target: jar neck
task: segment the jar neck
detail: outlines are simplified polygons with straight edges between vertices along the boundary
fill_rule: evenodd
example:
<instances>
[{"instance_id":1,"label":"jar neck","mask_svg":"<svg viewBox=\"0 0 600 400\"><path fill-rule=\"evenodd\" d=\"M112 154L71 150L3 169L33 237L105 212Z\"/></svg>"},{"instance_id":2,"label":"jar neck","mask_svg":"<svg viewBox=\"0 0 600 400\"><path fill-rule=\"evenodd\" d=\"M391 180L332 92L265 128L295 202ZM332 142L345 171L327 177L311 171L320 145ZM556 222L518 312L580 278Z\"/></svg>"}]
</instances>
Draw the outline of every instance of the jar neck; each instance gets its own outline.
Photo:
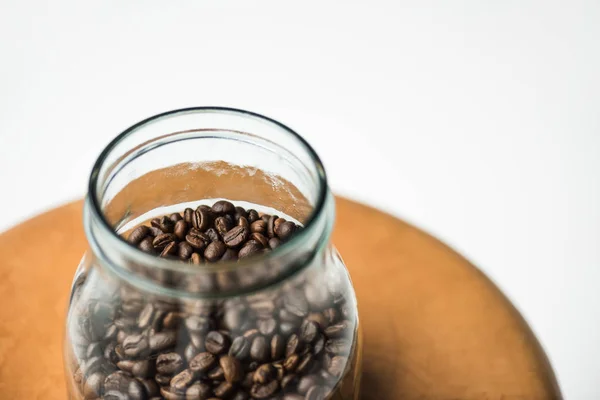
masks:
<instances>
[{"instance_id":1,"label":"jar neck","mask_svg":"<svg viewBox=\"0 0 600 400\"><path fill-rule=\"evenodd\" d=\"M282 124L259 115L239 110L216 108L195 108L170 112L147 119L126 130L107 146L97 161L91 175L89 190L84 210L84 221L87 238L96 264L106 268L128 283L148 291L171 296L202 297L230 296L257 290L284 281L321 258L330 236L334 217L334 202L327 185L324 169L313 149L297 134ZM161 214L183 211L184 207L222 198L235 202L250 202L249 207L267 207L301 223L305 227L282 246L264 255L238 261L196 266L147 254L125 242L119 234L143 221Z\"/></svg>"}]
</instances>

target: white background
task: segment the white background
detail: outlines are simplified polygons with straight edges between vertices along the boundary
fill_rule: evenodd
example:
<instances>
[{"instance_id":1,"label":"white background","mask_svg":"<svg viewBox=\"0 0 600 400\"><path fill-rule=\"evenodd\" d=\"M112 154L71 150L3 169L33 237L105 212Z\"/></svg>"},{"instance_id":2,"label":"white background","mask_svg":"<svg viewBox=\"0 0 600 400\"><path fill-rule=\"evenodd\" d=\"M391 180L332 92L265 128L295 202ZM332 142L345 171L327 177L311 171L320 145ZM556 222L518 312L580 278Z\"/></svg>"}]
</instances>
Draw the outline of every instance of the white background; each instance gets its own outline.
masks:
<instances>
[{"instance_id":1,"label":"white background","mask_svg":"<svg viewBox=\"0 0 600 400\"><path fill-rule=\"evenodd\" d=\"M105 144L126 127L150 115L170 109L195 105L222 105L249 109L278 119L304 135L324 159L334 191L383 208L437 235L481 267L508 294L532 326L550 356L567 399L600 399L600 206L600 1L507 0L497 1L220 1L0 1L0 231L39 212L84 194L89 168Z\"/></svg>"}]
</instances>

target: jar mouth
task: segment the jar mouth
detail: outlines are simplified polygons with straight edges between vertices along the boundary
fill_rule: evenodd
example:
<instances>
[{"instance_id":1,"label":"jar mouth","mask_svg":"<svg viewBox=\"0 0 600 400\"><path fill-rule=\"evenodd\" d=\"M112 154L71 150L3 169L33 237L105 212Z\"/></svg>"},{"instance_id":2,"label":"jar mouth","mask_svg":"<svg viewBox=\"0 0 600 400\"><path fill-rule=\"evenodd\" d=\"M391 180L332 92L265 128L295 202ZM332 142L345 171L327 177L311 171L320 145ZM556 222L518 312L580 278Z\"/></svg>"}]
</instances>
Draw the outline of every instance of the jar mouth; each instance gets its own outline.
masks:
<instances>
[{"instance_id":1,"label":"jar mouth","mask_svg":"<svg viewBox=\"0 0 600 400\"><path fill-rule=\"evenodd\" d=\"M111 264L114 269L133 274L110 260L99 246L94 246L94 235L102 235L113 250L122 254L136 264L162 270L195 275L246 269L262 263L289 255L293 250L307 241L309 237L319 236L318 245L314 252L315 256L328 241L333 222L323 214L330 196L325 170L318 155L303 137L287 126L275 120L260 114L240 109L224 107L191 107L164 112L145 119L133 125L114 138L103 150L94 164L90 177L86 205L91 215L91 219L100 222L94 225L98 232L94 232L89 226L90 222L85 220L86 230L92 250ZM125 140L142 128L164 119L190 113L220 113L257 119L284 131L297 142L309 156L316 175L317 196L311 211L306 220L302 229L286 242L266 254L236 261L228 261L211 264L207 263L200 267L178 260L162 258L147 253L131 245L117 233L106 217L102 207L102 195L100 191L104 178L103 174L109 155ZM291 269L281 276L276 280L282 280L300 270L311 261L307 260L301 264ZM108 167L111 172L114 164Z\"/></svg>"}]
</instances>

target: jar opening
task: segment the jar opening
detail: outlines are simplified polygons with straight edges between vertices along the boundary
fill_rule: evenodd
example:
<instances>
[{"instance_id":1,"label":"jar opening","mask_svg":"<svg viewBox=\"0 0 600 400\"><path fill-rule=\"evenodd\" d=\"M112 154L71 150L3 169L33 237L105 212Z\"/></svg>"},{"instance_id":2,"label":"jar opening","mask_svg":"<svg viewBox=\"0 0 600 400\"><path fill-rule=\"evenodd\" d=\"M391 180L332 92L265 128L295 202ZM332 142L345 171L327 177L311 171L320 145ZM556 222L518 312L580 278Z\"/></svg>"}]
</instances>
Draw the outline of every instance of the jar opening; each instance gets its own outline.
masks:
<instances>
[{"instance_id":1,"label":"jar opening","mask_svg":"<svg viewBox=\"0 0 600 400\"><path fill-rule=\"evenodd\" d=\"M170 290L195 295L213 295L228 292L219 286L202 288L190 293L189 282L212 275L217 282L224 274L237 283L230 288L233 292L252 290L280 281L302 269L329 240L333 216L333 206L324 169L318 156L306 141L291 129L272 119L248 111L215 107L199 107L171 111L151 117L134 125L115 138L103 151L96 162L91 174L85 214L86 233L93 252L113 270L128 279L140 280L139 284L157 286L161 291ZM304 229L278 248L267 254L238 261L195 266L176 260L159 258L133 247L119 235L127 224L149 212L186 203L221 198L236 202L243 201L272 208L289 215L304 225Z\"/></svg>"}]
</instances>

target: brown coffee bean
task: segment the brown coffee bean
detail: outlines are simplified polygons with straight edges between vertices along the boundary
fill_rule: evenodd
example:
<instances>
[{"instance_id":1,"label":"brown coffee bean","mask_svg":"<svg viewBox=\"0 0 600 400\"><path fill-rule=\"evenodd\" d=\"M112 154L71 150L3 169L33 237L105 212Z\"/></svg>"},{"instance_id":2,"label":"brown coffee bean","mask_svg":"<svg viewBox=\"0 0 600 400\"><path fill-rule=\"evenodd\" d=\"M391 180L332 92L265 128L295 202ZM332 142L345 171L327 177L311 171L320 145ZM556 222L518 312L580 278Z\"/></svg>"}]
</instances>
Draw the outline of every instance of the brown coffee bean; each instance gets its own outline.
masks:
<instances>
[{"instance_id":1,"label":"brown coffee bean","mask_svg":"<svg viewBox=\"0 0 600 400\"><path fill-rule=\"evenodd\" d=\"M189 361L189 367L193 372L200 373L204 373L211 369L216 363L217 359L214 355L208 352L205 352L198 354Z\"/></svg>"},{"instance_id":2,"label":"brown coffee bean","mask_svg":"<svg viewBox=\"0 0 600 400\"><path fill-rule=\"evenodd\" d=\"M210 319L203 316L193 315L185 318L185 324L186 328L189 332L196 333L204 333L208 332L211 328L212 324Z\"/></svg>"},{"instance_id":3,"label":"brown coffee bean","mask_svg":"<svg viewBox=\"0 0 600 400\"><path fill-rule=\"evenodd\" d=\"M104 382L104 390L107 391L112 391L112 390L125 392L128 388L130 381L131 383L132 378L122 371L116 371L107 376Z\"/></svg>"},{"instance_id":4,"label":"brown coffee bean","mask_svg":"<svg viewBox=\"0 0 600 400\"><path fill-rule=\"evenodd\" d=\"M220 260L220 261L224 262L235 261L238 259L238 252L234 249L228 248L223 255Z\"/></svg>"},{"instance_id":5,"label":"brown coffee bean","mask_svg":"<svg viewBox=\"0 0 600 400\"><path fill-rule=\"evenodd\" d=\"M309 344L314 342L317 338L319 334L319 327L315 322L311 321L305 321L302 326L300 336L301 340Z\"/></svg>"},{"instance_id":6,"label":"brown coffee bean","mask_svg":"<svg viewBox=\"0 0 600 400\"><path fill-rule=\"evenodd\" d=\"M175 389L180 391L185 389L186 387L191 385L194 379L194 375L192 371L188 369L182 371L176 375L171 379L170 384L171 388Z\"/></svg>"},{"instance_id":7,"label":"brown coffee bean","mask_svg":"<svg viewBox=\"0 0 600 400\"><path fill-rule=\"evenodd\" d=\"M304 396L292 393L288 393L284 395L283 400L305 400L305 398ZM283 384L282 385L283 387Z\"/></svg>"},{"instance_id":8,"label":"brown coffee bean","mask_svg":"<svg viewBox=\"0 0 600 400\"><path fill-rule=\"evenodd\" d=\"M175 223L183 219L182 215L179 213L173 213L169 215L169 219L173 222Z\"/></svg>"},{"instance_id":9,"label":"brown coffee bean","mask_svg":"<svg viewBox=\"0 0 600 400\"><path fill-rule=\"evenodd\" d=\"M162 216L161 218L156 218L151 221L151 225L154 227L159 229L165 233L173 233L174 224L175 223L166 216Z\"/></svg>"},{"instance_id":10,"label":"brown coffee bean","mask_svg":"<svg viewBox=\"0 0 600 400\"><path fill-rule=\"evenodd\" d=\"M184 221L189 225L187 226L192 226L193 222L193 216L194 210L193 210L190 208L186 208L184 211Z\"/></svg>"},{"instance_id":11,"label":"brown coffee bean","mask_svg":"<svg viewBox=\"0 0 600 400\"><path fill-rule=\"evenodd\" d=\"M149 228L149 236L153 237L153 238L164 233L161 229L160 229L156 227L152 226L150 227Z\"/></svg>"},{"instance_id":12,"label":"brown coffee bean","mask_svg":"<svg viewBox=\"0 0 600 400\"><path fill-rule=\"evenodd\" d=\"M337 322L339 318L339 314L337 310L334 308L328 308L323 311L323 315L329 323L329 324L333 324Z\"/></svg>"},{"instance_id":13,"label":"brown coffee bean","mask_svg":"<svg viewBox=\"0 0 600 400\"><path fill-rule=\"evenodd\" d=\"M242 336L237 336L233 341L229 350L229 355L238 359L242 361L246 360L250 354L250 341L246 338Z\"/></svg>"},{"instance_id":14,"label":"brown coffee bean","mask_svg":"<svg viewBox=\"0 0 600 400\"><path fill-rule=\"evenodd\" d=\"M253 382L260 384L266 384L267 383L276 377L276 371L274 367L270 364L264 364L259 367L255 370L253 377Z\"/></svg>"},{"instance_id":15,"label":"brown coffee bean","mask_svg":"<svg viewBox=\"0 0 600 400\"><path fill-rule=\"evenodd\" d=\"M268 218L268 219L266 227L266 232L269 238L271 238L275 236L274 227L275 220L277 220L278 216L274 215L273 215Z\"/></svg>"},{"instance_id":16,"label":"brown coffee bean","mask_svg":"<svg viewBox=\"0 0 600 400\"><path fill-rule=\"evenodd\" d=\"M285 221L275 228L275 233L280 239L285 241L287 240L292 236L296 229L296 225L292 222L288 221Z\"/></svg>"},{"instance_id":17,"label":"brown coffee bean","mask_svg":"<svg viewBox=\"0 0 600 400\"><path fill-rule=\"evenodd\" d=\"M305 399L308 400L324 400L328 391L322 386L313 386L307 393Z\"/></svg>"},{"instance_id":18,"label":"brown coffee bean","mask_svg":"<svg viewBox=\"0 0 600 400\"><path fill-rule=\"evenodd\" d=\"M190 258L194 250L190 244L186 242L180 242L178 245L178 251L177 253L179 258L183 260L186 260Z\"/></svg>"},{"instance_id":19,"label":"brown coffee bean","mask_svg":"<svg viewBox=\"0 0 600 400\"><path fill-rule=\"evenodd\" d=\"M175 242L169 242L164 248L160 255L160 257L168 257L173 255L177 253L178 249L178 244Z\"/></svg>"},{"instance_id":20,"label":"brown coffee bean","mask_svg":"<svg viewBox=\"0 0 600 400\"><path fill-rule=\"evenodd\" d=\"M176 239L175 235L174 235L170 233L165 233L160 235L159 235L155 238L154 239L152 243L154 247L156 250L160 250L164 249L167 245L175 241Z\"/></svg>"},{"instance_id":21,"label":"brown coffee bean","mask_svg":"<svg viewBox=\"0 0 600 400\"><path fill-rule=\"evenodd\" d=\"M257 322L257 327L260 333L266 337L270 337L276 332L277 328L277 322L272 318L268 318L270 319L262 319Z\"/></svg>"},{"instance_id":22,"label":"brown coffee bean","mask_svg":"<svg viewBox=\"0 0 600 400\"><path fill-rule=\"evenodd\" d=\"M296 375L294 374L288 374L283 377L281 381L281 386L284 390L288 391L292 389L297 385L298 379ZM300 398L304 399L304 396Z\"/></svg>"},{"instance_id":23,"label":"brown coffee bean","mask_svg":"<svg viewBox=\"0 0 600 400\"><path fill-rule=\"evenodd\" d=\"M286 345L286 349L285 354L287 358L291 355L296 353L300 353L302 349L302 344L297 334L292 334L289 338Z\"/></svg>"},{"instance_id":24,"label":"brown coffee bean","mask_svg":"<svg viewBox=\"0 0 600 400\"><path fill-rule=\"evenodd\" d=\"M211 241L209 237L205 234L194 228L190 229L185 237L185 241L193 248L199 250L203 250Z\"/></svg>"},{"instance_id":25,"label":"brown coffee bean","mask_svg":"<svg viewBox=\"0 0 600 400\"><path fill-rule=\"evenodd\" d=\"M193 215L192 222L193 227L200 231L204 231L208 229L212 225L213 219L212 213L208 210L200 207L198 207L195 211Z\"/></svg>"},{"instance_id":26,"label":"brown coffee bean","mask_svg":"<svg viewBox=\"0 0 600 400\"><path fill-rule=\"evenodd\" d=\"M250 396L243 391L239 390L231 398L231 400L248 400Z\"/></svg>"},{"instance_id":27,"label":"brown coffee bean","mask_svg":"<svg viewBox=\"0 0 600 400\"><path fill-rule=\"evenodd\" d=\"M288 373L296 372L295 371L300 361L298 354L292 354L286 358L283 364L283 365L285 369Z\"/></svg>"},{"instance_id":28,"label":"brown coffee bean","mask_svg":"<svg viewBox=\"0 0 600 400\"><path fill-rule=\"evenodd\" d=\"M184 240L188 230L188 225L185 220L181 220L176 221L174 228L174 233L176 237L180 240Z\"/></svg>"},{"instance_id":29,"label":"brown coffee bean","mask_svg":"<svg viewBox=\"0 0 600 400\"><path fill-rule=\"evenodd\" d=\"M282 336L278 334L277 334L272 337L270 345L271 355L271 359L274 360L278 360L282 359L285 355L285 348L286 346L284 340Z\"/></svg>"},{"instance_id":30,"label":"brown coffee bean","mask_svg":"<svg viewBox=\"0 0 600 400\"><path fill-rule=\"evenodd\" d=\"M230 339L222 333L218 331L211 331L206 335L205 345L206 349L211 353L217 355L227 352L229 348L230 344Z\"/></svg>"},{"instance_id":31,"label":"brown coffee bean","mask_svg":"<svg viewBox=\"0 0 600 400\"><path fill-rule=\"evenodd\" d=\"M303 356L302 356L298 365L296 369L296 373L299 374L305 374L310 372L314 364L314 356L310 353L308 353Z\"/></svg>"},{"instance_id":32,"label":"brown coffee bean","mask_svg":"<svg viewBox=\"0 0 600 400\"><path fill-rule=\"evenodd\" d=\"M186 391L186 397L185 395L186 400L204 400L209 399L210 395L211 395L212 391L211 387L207 384L202 382L196 382L190 386Z\"/></svg>"},{"instance_id":33,"label":"brown coffee bean","mask_svg":"<svg viewBox=\"0 0 600 400\"><path fill-rule=\"evenodd\" d=\"M252 256L258 254L262 248L262 247L259 243L254 240L248 240L240 250L238 253L239 260L240 259Z\"/></svg>"},{"instance_id":34,"label":"brown coffee bean","mask_svg":"<svg viewBox=\"0 0 600 400\"><path fill-rule=\"evenodd\" d=\"M269 239L269 241L268 243L270 248L273 250L278 247L279 247L280 243L280 241L279 239L274 237L274 238Z\"/></svg>"},{"instance_id":35,"label":"brown coffee bean","mask_svg":"<svg viewBox=\"0 0 600 400\"><path fill-rule=\"evenodd\" d=\"M223 399L227 398L232 395L235 389L235 388L231 383L227 382L222 382L214 389L214 393L219 399Z\"/></svg>"},{"instance_id":36,"label":"brown coffee bean","mask_svg":"<svg viewBox=\"0 0 600 400\"><path fill-rule=\"evenodd\" d=\"M314 312L309 314L306 318L307 321L311 321L316 323L318 326L320 331L324 331L329 325L329 323L325 317L322 313L321 313Z\"/></svg>"},{"instance_id":37,"label":"brown coffee bean","mask_svg":"<svg viewBox=\"0 0 600 400\"><path fill-rule=\"evenodd\" d=\"M103 394L104 384L106 376L103 372L95 372L87 377L83 386L83 393L86 399L90 399L99 397Z\"/></svg>"},{"instance_id":38,"label":"brown coffee bean","mask_svg":"<svg viewBox=\"0 0 600 400\"><path fill-rule=\"evenodd\" d=\"M217 231L213 228L209 228L211 229L207 229L205 233L209 238L211 242L221 241L221 238Z\"/></svg>"},{"instance_id":39,"label":"brown coffee bean","mask_svg":"<svg viewBox=\"0 0 600 400\"><path fill-rule=\"evenodd\" d=\"M224 372L222 368L218 365L207 373L207 377L212 380L215 381L220 381L224 380Z\"/></svg>"},{"instance_id":40,"label":"brown coffee bean","mask_svg":"<svg viewBox=\"0 0 600 400\"><path fill-rule=\"evenodd\" d=\"M156 333L150 336L149 341L150 348L155 352L163 351L172 347L176 344L177 339L177 335L175 331L163 331L165 332Z\"/></svg>"},{"instance_id":41,"label":"brown coffee bean","mask_svg":"<svg viewBox=\"0 0 600 400\"><path fill-rule=\"evenodd\" d=\"M232 228L232 224L230 223L229 219L226 218L221 216L221 217L216 218L214 222L214 226L217 231L222 237Z\"/></svg>"},{"instance_id":42,"label":"brown coffee bean","mask_svg":"<svg viewBox=\"0 0 600 400\"><path fill-rule=\"evenodd\" d=\"M141 250L148 253L154 253L153 238L151 237L145 237L140 243L138 247Z\"/></svg>"},{"instance_id":43,"label":"brown coffee bean","mask_svg":"<svg viewBox=\"0 0 600 400\"><path fill-rule=\"evenodd\" d=\"M190 258L190 262L195 265L198 265L202 263L202 257L197 253L192 253L191 257Z\"/></svg>"},{"instance_id":44,"label":"brown coffee bean","mask_svg":"<svg viewBox=\"0 0 600 400\"><path fill-rule=\"evenodd\" d=\"M270 350L267 344L265 337L259 335L254 338L251 345L250 354L253 360L260 362L264 362L268 360Z\"/></svg>"},{"instance_id":45,"label":"brown coffee bean","mask_svg":"<svg viewBox=\"0 0 600 400\"><path fill-rule=\"evenodd\" d=\"M254 240L261 244L261 246L265 248L269 248L269 242L267 238L263 235L261 233L255 232L250 235L250 239Z\"/></svg>"},{"instance_id":46,"label":"brown coffee bean","mask_svg":"<svg viewBox=\"0 0 600 400\"><path fill-rule=\"evenodd\" d=\"M242 216L238 219L237 220L237 225L240 226L247 228L250 232L250 224L246 218Z\"/></svg>"},{"instance_id":47,"label":"brown coffee bean","mask_svg":"<svg viewBox=\"0 0 600 400\"><path fill-rule=\"evenodd\" d=\"M341 377L344 371L347 364L347 358L342 356L333 356L330 361L327 369L328 373L332 375L337 378Z\"/></svg>"},{"instance_id":48,"label":"brown coffee bean","mask_svg":"<svg viewBox=\"0 0 600 400\"><path fill-rule=\"evenodd\" d=\"M143 335L132 335L126 337L124 341L122 346L124 354L129 357L136 357L141 356L147 352L149 346L148 341Z\"/></svg>"},{"instance_id":49,"label":"brown coffee bean","mask_svg":"<svg viewBox=\"0 0 600 400\"><path fill-rule=\"evenodd\" d=\"M212 211L216 214L222 215L225 214L230 214L235 212L235 206L230 202L225 200L222 200L215 202L211 208Z\"/></svg>"},{"instance_id":50,"label":"brown coffee bean","mask_svg":"<svg viewBox=\"0 0 600 400\"><path fill-rule=\"evenodd\" d=\"M252 386L250 393L251 396L256 399L267 399L274 395L278 391L279 387L279 381L274 380L264 385L256 384Z\"/></svg>"},{"instance_id":51,"label":"brown coffee bean","mask_svg":"<svg viewBox=\"0 0 600 400\"><path fill-rule=\"evenodd\" d=\"M206 248L204 252L204 257L207 261L212 262L219 260L222 257L226 250L226 247L224 243L219 241L215 241L210 243Z\"/></svg>"},{"instance_id":52,"label":"brown coffee bean","mask_svg":"<svg viewBox=\"0 0 600 400\"><path fill-rule=\"evenodd\" d=\"M258 336L260 332L259 333L258 329L251 329L244 332L243 337L251 341L257 336Z\"/></svg>"},{"instance_id":53,"label":"brown coffee bean","mask_svg":"<svg viewBox=\"0 0 600 400\"><path fill-rule=\"evenodd\" d=\"M316 339L314 341L312 346L312 350L314 355L320 355L323 351L325 347L326 340L324 335L322 334L318 334Z\"/></svg>"},{"instance_id":54,"label":"brown coffee bean","mask_svg":"<svg viewBox=\"0 0 600 400\"><path fill-rule=\"evenodd\" d=\"M160 392L159 388L154 379L139 379L138 381L140 382L144 389L145 393L148 398L151 398L159 396ZM139 398L142 399L146 399L143 396Z\"/></svg>"},{"instance_id":55,"label":"brown coffee bean","mask_svg":"<svg viewBox=\"0 0 600 400\"><path fill-rule=\"evenodd\" d=\"M156 360L156 369L159 374L168 375L173 375L177 373L183 369L184 365L184 361L180 354L173 352L170 353L160 354Z\"/></svg>"},{"instance_id":56,"label":"brown coffee bean","mask_svg":"<svg viewBox=\"0 0 600 400\"><path fill-rule=\"evenodd\" d=\"M242 368L239 361L235 358L227 355L221 357L219 361L221 368L223 369L225 380L230 383L235 383L241 381L243 378Z\"/></svg>"},{"instance_id":57,"label":"brown coffee bean","mask_svg":"<svg viewBox=\"0 0 600 400\"><path fill-rule=\"evenodd\" d=\"M266 233L266 223L263 221L259 219L251 223L250 228L251 232L254 233L260 233L262 234Z\"/></svg>"},{"instance_id":58,"label":"brown coffee bean","mask_svg":"<svg viewBox=\"0 0 600 400\"><path fill-rule=\"evenodd\" d=\"M329 353L335 355L345 355L349 353L351 348L351 342L347 339L340 338L336 339L332 339L327 341L325 345L325 350Z\"/></svg>"},{"instance_id":59,"label":"brown coffee bean","mask_svg":"<svg viewBox=\"0 0 600 400\"><path fill-rule=\"evenodd\" d=\"M279 330L282 335L286 337L293 333L297 328L297 325L293 323L289 322L283 322L279 324Z\"/></svg>"},{"instance_id":60,"label":"brown coffee bean","mask_svg":"<svg viewBox=\"0 0 600 400\"><path fill-rule=\"evenodd\" d=\"M292 291L285 296L283 301L285 309L292 314L298 317L304 317L308 314L309 306L303 293L299 290L294 290L296 291Z\"/></svg>"},{"instance_id":61,"label":"brown coffee bean","mask_svg":"<svg viewBox=\"0 0 600 400\"><path fill-rule=\"evenodd\" d=\"M160 393L162 397L163 398L167 400L185 400L185 396L181 393L184 391L167 386L160 388ZM130 400L127 398L123 398L123 400Z\"/></svg>"},{"instance_id":62,"label":"brown coffee bean","mask_svg":"<svg viewBox=\"0 0 600 400\"><path fill-rule=\"evenodd\" d=\"M243 244L247 240L249 236L249 232L247 228L239 225L224 233L223 239L227 247L236 248Z\"/></svg>"},{"instance_id":63,"label":"brown coffee bean","mask_svg":"<svg viewBox=\"0 0 600 400\"><path fill-rule=\"evenodd\" d=\"M155 376L155 380L159 385L164 386L165 386L169 385L172 378L172 376L170 375L164 375L158 374Z\"/></svg>"},{"instance_id":64,"label":"brown coffee bean","mask_svg":"<svg viewBox=\"0 0 600 400\"><path fill-rule=\"evenodd\" d=\"M127 240L130 244L137 245L149 234L149 229L147 226L141 225L134 229L130 234Z\"/></svg>"},{"instance_id":65,"label":"brown coffee bean","mask_svg":"<svg viewBox=\"0 0 600 400\"><path fill-rule=\"evenodd\" d=\"M337 338L345 336L349 333L349 329L350 325L348 321L344 320L340 322L330 326L326 328L324 333L330 338Z\"/></svg>"},{"instance_id":66,"label":"brown coffee bean","mask_svg":"<svg viewBox=\"0 0 600 400\"><path fill-rule=\"evenodd\" d=\"M259 215L257 211L253 209L249 209L248 211L247 209L247 218L250 224L260 219Z\"/></svg>"},{"instance_id":67,"label":"brown coffee bean","mask_svg":"<svg viewBox=\"0 0 600 400\"><path fill-rule=\"evenodd\" d=\"M311 388L320 384L320 379L318 375L317 375L311 374L313 375L307 375L300 378L298 382L297 389L298 393L305 395L309 390Z\"/></svg>"}]
</instances>

